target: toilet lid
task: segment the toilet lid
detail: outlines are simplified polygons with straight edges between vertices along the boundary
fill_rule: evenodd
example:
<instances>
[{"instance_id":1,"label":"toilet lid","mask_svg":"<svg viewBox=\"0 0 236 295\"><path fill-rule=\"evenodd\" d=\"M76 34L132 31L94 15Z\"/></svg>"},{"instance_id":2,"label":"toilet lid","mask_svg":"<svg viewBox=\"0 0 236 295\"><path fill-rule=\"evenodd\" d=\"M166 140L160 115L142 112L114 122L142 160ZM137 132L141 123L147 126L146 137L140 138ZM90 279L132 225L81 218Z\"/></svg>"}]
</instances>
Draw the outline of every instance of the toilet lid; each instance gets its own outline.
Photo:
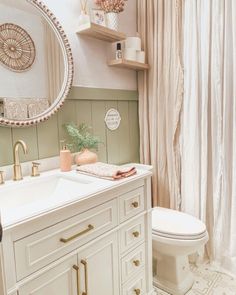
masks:
<instances>
[{"instance_id":1,"label":"toilet lid","mask_svg":"<svg viewBox=\"0 0 236 295\"><path fill-rule=\"evenodd\" d=\"M180 237L184 238L189 237L195 238L203 235L206 231L206 227L204 223L198 219L188 214L181 212L169 209L159 207L155 207L152 212L152 228L153 232L157 234L159 233L166 236Z\"/></svg>"}]
</instances>

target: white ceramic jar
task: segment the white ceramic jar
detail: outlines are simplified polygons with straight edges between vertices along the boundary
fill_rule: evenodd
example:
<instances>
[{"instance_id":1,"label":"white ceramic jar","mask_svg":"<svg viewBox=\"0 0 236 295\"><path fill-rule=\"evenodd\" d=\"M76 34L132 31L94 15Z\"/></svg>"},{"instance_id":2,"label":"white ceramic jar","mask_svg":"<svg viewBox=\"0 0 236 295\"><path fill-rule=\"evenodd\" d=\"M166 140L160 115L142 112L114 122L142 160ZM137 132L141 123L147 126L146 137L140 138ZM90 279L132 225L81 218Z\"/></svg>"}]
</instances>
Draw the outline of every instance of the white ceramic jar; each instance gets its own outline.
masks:
<instances>
[{"instance_id":1,"label":"white ceramic jar","mask_svg":"<svg viewBox=\"0 0 236 295\"><path fill-rule=\"evenodd\" d=\"M106 14L106 19L107 27L113 30L118 31L119 25L118 13L113 12L109 12L107 13Z\"/></svg>"}]
</instances>

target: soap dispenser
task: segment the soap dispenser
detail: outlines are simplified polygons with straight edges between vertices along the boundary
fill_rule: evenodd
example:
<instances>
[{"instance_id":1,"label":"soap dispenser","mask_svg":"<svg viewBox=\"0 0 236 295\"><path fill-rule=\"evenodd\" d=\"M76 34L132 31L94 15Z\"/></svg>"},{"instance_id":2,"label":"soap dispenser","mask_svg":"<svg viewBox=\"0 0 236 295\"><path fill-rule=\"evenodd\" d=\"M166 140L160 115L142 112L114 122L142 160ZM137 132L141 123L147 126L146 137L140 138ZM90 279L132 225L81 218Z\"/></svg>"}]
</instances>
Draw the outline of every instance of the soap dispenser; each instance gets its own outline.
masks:
<instances>
[{"instance_id":1,"label":"soap dispenser","mask_svg":"<svg viewBox=\"0 0 236 295\"><path fill-rule=\"evenodd\" d=\"M60 156L60 168L62 172L66 172L71 171L72 163L72 158L71 151L68 149L66 143L65 145L65 140L61 140L60 143L61 143Z\"/></svg>"}]
</instances>

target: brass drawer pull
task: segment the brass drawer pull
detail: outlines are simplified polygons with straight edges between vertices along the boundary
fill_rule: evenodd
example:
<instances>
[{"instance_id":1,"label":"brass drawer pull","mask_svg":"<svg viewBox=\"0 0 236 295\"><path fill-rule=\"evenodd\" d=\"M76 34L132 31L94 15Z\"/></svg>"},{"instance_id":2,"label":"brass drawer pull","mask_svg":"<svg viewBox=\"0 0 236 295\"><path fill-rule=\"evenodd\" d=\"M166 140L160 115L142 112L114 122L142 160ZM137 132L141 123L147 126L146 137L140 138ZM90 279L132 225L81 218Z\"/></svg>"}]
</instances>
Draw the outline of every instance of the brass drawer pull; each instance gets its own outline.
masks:
<instances>
[{"instance_id":1,"label":"brass drawer pull","mask_svg":"<svg viewBox=\"0 0 236 295\"><path fill-rule=\"evenodd\" d=\"M140 295L141 294L141 290L139 289L135 289L134 291L136 295Z\"/></svg>"},{"instance_id":2,"label":"brass drawer pull","mask_svg":"<svg viewBox=\"0 0 236 295\"><path fill-rule=\"evenodd\" d=\"M134 260L133 263L136 267L140 266L140 260Z\"/></svg>"},{"instance_id":3,"label":"brass drawer pull","mask_svg":"<svg viewBox=\"0 0 236 295\"><path fill-rule=\"evenodd\" d=\"M85 260L81 260L81 262L84 266L85 271L84 269L85 275L85 292L82 293L82 295L88 295L88 273L87 262Z\"/></svg>"},{"instance_id":4,"label":"brass drawer pull","mask_svg":"<svg viewBox=\"0 0 236 295\"><path fill-rule=\"evenodd\" d=\"M132 203L132 205L134 208L138 208L139 207L139 203L136 201Z\"/></svg>"},{"instance_id":5,"label":"brass drawer pull","mask_svg":"<svg viewBox=\"0 0 236 295\"><path fill-rule=\"evenodd\" d=\"M67 243L85 234L94 229L94 226L90 224L89 224L87 229L84 230L73 236L66 239L65 238L61 238L60 241L60 242L65 243Z\"/></svg>"},{"instance_id":6,"label":"brass drawer pull","mask_svg":"<svg viewBox=\"0 0 236 295\"><path fill-rule=\"evenodd\" d=\"M79 267L77 265L73 265L73 269L76 270L77 276L77 295L80 295L80 280Z\"/></svg>"},{"instance_id":7,"label":"brass drawer pull","mask_svg":"<svg viewBox=\"0 0 236 295\"><path fill-rule=\"evenodd\" d=\"M140 235L141 234L137 231L136 231L132 233L135 238L138 238Z\"/></svg>"}]
</instances>

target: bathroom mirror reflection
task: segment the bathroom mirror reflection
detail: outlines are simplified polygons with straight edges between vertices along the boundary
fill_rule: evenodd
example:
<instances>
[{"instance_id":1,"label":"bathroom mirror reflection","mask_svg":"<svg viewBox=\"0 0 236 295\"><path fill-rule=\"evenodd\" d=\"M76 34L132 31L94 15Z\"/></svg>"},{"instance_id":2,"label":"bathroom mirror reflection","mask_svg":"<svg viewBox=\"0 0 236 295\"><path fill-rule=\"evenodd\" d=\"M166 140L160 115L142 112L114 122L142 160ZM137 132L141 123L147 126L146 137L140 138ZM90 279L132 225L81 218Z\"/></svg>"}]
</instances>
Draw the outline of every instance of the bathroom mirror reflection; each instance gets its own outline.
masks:
<instances>
[{"instance_id":1,"label":"bathroom mirror reflection","mask_svg":"<svg viewBox=\"0 0 236 295\"><path fill-rule=\"evenodd\" d=\"M73 66L71 53L69 45L64 33L51 12L40 2L36 0L0 0L0 79L1 83L0 92L0 123L4 125L13 126L25 126L35 124L47 119L62 105L63 101L68 93L72 79Z\"/></svg>"}]
</instances>

